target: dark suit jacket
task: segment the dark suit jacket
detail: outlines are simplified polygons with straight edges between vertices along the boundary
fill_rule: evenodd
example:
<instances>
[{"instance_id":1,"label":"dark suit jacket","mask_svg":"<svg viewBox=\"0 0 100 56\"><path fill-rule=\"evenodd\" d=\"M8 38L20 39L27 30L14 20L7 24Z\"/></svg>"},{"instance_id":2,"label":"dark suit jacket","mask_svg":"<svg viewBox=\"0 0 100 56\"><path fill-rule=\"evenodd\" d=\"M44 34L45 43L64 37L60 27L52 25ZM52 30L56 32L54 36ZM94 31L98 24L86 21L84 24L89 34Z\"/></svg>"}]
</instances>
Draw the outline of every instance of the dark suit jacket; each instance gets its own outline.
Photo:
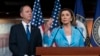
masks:
<instances>
[{"instance_id":1,"label":"dark suit jacket","mask_svg":"<svg viewBox=\"0 0 100 56\"><path fill-rule=\"evenodd\" d=\"M42 46L42 39L41 34L39 29L33 26L31 26L31 34L30 38L31 36L30 41L28 41L26 33L22 24L22 23L19 24L15 25L11 27L11 29L9 39L9 47L11 51L13 54L13 56L24 56L24 54L33 55L35 55L36 47Z\"/></svg>"}]
</instances>

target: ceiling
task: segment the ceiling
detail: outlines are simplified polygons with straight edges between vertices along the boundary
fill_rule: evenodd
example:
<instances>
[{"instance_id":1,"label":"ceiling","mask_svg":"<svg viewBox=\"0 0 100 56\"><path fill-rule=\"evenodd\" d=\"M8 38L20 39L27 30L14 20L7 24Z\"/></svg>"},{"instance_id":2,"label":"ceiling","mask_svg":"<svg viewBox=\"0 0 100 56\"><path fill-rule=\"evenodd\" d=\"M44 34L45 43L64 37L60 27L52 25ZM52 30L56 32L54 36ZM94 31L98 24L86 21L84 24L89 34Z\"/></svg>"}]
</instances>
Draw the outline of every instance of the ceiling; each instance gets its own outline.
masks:
<instances>
[{"instance_id":1,"label":"ceiling","mask_svg":"<svg viewBox=\"0 0 100 56\"><path fill-rule=\"evenodd\" d=\"M19 17L19 9L23 4L27 4L31 6L32 7L33 7L34 1L35 0L0 0L0 17ZM85 12L85 16L88 17L94 17L94 15L96 4L96 0L83 0L83 4ZM51 13L53 8L54 2L54 0L40 0L41 8L43 13L43 17L50 17L51 15ZM62 8L69 8L73 10L74 10L74 8L75 0L60 0L60 1Z\"/></svg>"}]
</instances>

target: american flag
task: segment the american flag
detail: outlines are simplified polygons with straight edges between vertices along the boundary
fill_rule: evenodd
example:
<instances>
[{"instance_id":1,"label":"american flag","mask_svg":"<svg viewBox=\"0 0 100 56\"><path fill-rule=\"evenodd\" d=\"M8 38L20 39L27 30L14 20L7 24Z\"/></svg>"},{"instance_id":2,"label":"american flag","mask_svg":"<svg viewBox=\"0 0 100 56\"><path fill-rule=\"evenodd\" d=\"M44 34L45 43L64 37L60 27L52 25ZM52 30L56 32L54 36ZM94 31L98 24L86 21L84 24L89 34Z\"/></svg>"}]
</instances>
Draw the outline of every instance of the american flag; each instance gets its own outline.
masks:
<instances>
[{"instance_id":1,"label":"american flag","mask_svg":"<svg viewBox=\"0 0 100 56\"><path fill-rule=\"evenodd\" d=\"M55 0L54 5L54 6L51 17L52 17L53 21L53 23L51 27L51 29L52 29L59 26L58 20L58 16L61 8L60 0Z\"/></svg>"},{"instance_id":2,"label":"american flag","mask_svg":"<svg viewBox=\"0 0 100 56\"><path fill-rule=\"evenodd\" d=\"M33 14L31 22L32 24L33 25L39 28L41 32L42 37L43 36L44 28L43 30L44 26L43 28L44 22L44 18L43 20L42 13L40 4L40 0L35 0L34 3L33 10L32 14Z\"/></svg>"},{"instance_id":3,"label":"american flag","mask_svg":"<svg viewBox=\"0 0 100 56\"><path fill-rule=\"evenodd\" d=\"M44 22L42 15L41 7L40 4L40 0L35 0L34 3L33 10L32 15L33 13L32 20L32 25L33 25L37 27L41 26Z\"/></svg>"}]
</instances>

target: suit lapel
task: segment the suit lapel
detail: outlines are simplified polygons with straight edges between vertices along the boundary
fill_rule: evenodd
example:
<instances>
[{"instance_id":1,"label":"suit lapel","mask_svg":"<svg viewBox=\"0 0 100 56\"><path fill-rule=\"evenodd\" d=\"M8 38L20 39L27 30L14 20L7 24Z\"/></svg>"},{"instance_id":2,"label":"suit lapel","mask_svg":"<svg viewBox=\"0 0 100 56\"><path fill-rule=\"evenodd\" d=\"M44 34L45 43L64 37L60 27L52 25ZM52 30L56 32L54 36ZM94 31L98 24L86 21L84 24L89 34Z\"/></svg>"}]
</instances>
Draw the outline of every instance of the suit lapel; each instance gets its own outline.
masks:
<instances>
[{"instance_id":1,"label":"suit lapel","mask_svg":"<svg viewBox=\"0 0 100 56\"><path fill-rule=\"evenodd\" d=\"M31 30L30 41L34 39L32 38L36 36L34 36L34 31L35 31L33 26L31 24Z\"/></svg>"},{"instance_id":2,"label":"suit lapel","mask_svg":"<svg viewBox=\"0 0 100 56\"><path fill-rule=\"evenodd\" d=\"M24 40L28 41L26 32L22 23L21 22L20 27L22 33L23 39L26 39Z\"/></svg>"},{"instance_id":3,"label":"suit lapel","mask_svg":"<svg viewBox=\"0 0 100 56\"><path fill-rule=\"evenodd\" d=\"M66 36L64 28L61 29L62 36L66 42L64 42L68 44L68 39L67 41Z\"/></svg>"},{"instance_id":4,"label":"suit lapel","mask_svg":"<svg viewBox=\"0 0 100 56\"><path fill-rule=\"evenodd\" d=\"M71 45L73 45L75 39L74 38L75 34L75 30L73 26L72 25L71 32L72 30L71 39Z\"/></svg>"}]
</instances>

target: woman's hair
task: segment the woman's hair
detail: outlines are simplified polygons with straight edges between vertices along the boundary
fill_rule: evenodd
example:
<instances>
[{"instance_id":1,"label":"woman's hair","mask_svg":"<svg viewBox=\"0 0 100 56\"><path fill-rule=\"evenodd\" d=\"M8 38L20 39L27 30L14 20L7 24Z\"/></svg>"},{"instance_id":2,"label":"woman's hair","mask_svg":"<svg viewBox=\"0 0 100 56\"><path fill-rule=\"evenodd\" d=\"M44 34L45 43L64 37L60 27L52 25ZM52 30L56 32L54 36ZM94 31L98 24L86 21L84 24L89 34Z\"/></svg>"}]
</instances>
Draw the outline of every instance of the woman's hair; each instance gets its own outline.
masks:
<instances>
[{"instance_id":1,"label":"woman's hair","mask_svg":"<svg viewBox=\"0 0 100 56\"><path fill-rule=\"evenodd\" d=\"M62 25L64 24L61 22L61 15L63 11L69 11L71 15L72 21L71 20L71 25L76 26L76 21L75 16L72 10L67 8L65 8L60 11L58 19L59 19L59 24Z\"/></svg>"}]
</instances>

